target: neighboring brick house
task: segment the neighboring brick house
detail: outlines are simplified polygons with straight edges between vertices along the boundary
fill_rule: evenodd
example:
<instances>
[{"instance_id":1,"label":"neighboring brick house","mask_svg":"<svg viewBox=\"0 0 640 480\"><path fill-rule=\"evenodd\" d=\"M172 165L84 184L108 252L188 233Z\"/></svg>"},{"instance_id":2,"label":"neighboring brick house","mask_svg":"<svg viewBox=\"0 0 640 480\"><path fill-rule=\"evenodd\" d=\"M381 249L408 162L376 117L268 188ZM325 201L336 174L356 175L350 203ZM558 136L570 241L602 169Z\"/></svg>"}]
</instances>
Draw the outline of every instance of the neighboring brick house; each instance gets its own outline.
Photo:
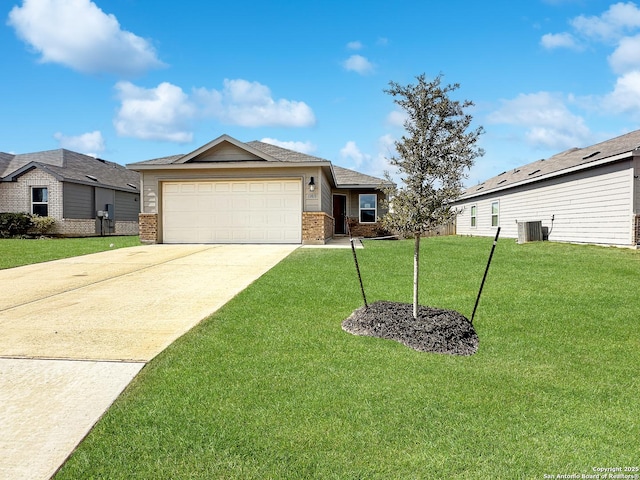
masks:
<instances>
[{"instance_id":1,"label":"neighboring brick house","mask_svg":"<svg viewBox=\"0 0 640 480\"><path fill-rule=\"evenodd\" d=\"M140 211L140 175L115 163L63 149L16 155L0 152L0 212L22 212L55 218L54 234L69 236L120 235L138 235L138 215Z\"/></svg>"},{"instance_id":2,"label":"neighboring brick house","mask_svg":"<svg viewBox=\"0 0 640 480\"><path fill-rule=\"evenodd\" d=\"M334 236L348 234L347 224L352 225L352 233L357 236L374 236L380 229L379 219L384 213L381 205L385 194L379 190L384 180L332 165L331 161L257 141L243 143L227 135L222 136L188 154L160 158L126 165L142 175L142 212L140 216L140 236L142 241L154 243L289 243L322 244Z\"/></svg>"}]
</instances>

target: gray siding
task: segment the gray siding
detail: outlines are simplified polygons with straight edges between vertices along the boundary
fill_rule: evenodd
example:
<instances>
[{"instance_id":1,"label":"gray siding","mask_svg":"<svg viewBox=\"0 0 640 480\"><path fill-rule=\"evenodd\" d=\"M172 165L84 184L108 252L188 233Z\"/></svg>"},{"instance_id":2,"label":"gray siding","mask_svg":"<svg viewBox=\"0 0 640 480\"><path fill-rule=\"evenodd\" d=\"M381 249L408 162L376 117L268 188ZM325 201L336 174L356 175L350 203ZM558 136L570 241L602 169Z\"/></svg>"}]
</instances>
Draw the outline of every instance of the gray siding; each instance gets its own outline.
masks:
<instances>
[{"instance_id":1,"label":"gray siding","mask_svg":"<svg viewBox=\"0 0 640 480\"><path fill-rule=\"evenodd\" d=\"M140 212L140 208L139 195L129 192L115 191L115 215L117 221L138 221L138 215Z\"/></svg>"},{"instance_id":2,"label":"gray siding","mask_svg":"<svg viewBox=\"0 0 640 480\"><path fill-rule=\"evenodd\" d=\"M64 182L63 187L63 217L70 219L91 219L95 218L95 208L94 187Z\"/></svg>"},{"instance_id":3,"label":"gray siding","mask_svg":"<svg viewBox=\"0 0 640 480\"><path fill-rule=\"evenodd\" d=\"M261 158L250 153L231 144L225 142L216 146L212 149L208 150L200 156L195 157L191 162L206 162L229 161L263 160Z\"/></svg>"},{"instance_id":4,"label":"gray siding","mask_svg":"<svg viewBox=\"0 0 640 480\"><path fill-rule=\"evenodd\" d=\"M321 210L331 216L333 216L333 201L331 185L330 185L328 177L323 173L321 173L322 185L321 191L322 195L321 202Z\"/></svg>"},{"instance_id":5,"label":"gray siding","mask_svg":"<svg viewBox=\"0 0 640 480\"><path fill-rule=\"evenodd\" d=\"M115 191L113 190L95 187L95 206L96 210L106 210L106 204L115 204Z\"/></svg>"},{"instance_id":6,"label":"gray siding","mask_svg":"<svg viewBox=\"0 0 640 480\"><path fill-rule=\"evenodd\" d=\"M491 226L491 203L499 201L499 225L501 229L501 237L518 238L517 222L541 220L544 226L551 228L551 217L555 217L549 239L553 241L621 245L632 245L632 229L634 188L633 171L628 160L558 177L459 202L456 206L463 210L457 219L457 233L463 235L494 236L496 228ZM471 227L470 209L473 204L477 206L477 227Z\"/></svg>"}]
</instances>

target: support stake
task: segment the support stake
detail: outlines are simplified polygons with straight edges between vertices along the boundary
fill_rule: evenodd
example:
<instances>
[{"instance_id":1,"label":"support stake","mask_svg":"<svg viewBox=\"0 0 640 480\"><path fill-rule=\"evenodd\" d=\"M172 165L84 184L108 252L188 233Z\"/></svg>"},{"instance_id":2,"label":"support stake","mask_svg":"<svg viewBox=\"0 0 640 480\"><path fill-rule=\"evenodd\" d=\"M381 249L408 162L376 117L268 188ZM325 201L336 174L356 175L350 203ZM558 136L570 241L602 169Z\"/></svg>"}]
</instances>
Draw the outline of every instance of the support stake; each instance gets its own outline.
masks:
<instances>
[{"instance_id":1,"label":"support stake","mask_svg":"<svg viewBox=\"0 0 640 480\"><path fill-rule=\"evenodd\" d=\"M500 233L501 227L498 227L493 243L493 244L488 261L484 274L481 284L479 292L477 296L475 304L471 318L471 324L473 322L483 288L487 275L491 262L495 249L498 239Z\"/></svg>"},{"instance_id":2,"label":"support stake","mask_svg":"<svg viewBox=\"0 0 640 480\"><path fill-rule=\"evenodd\" d=\"M351 234L350 226L347 224L349 232L350 241L355 265L359 281L365 308L368 308L368 306L362 280L358 262L353 238Z\"/></svg>"}]
</instances>

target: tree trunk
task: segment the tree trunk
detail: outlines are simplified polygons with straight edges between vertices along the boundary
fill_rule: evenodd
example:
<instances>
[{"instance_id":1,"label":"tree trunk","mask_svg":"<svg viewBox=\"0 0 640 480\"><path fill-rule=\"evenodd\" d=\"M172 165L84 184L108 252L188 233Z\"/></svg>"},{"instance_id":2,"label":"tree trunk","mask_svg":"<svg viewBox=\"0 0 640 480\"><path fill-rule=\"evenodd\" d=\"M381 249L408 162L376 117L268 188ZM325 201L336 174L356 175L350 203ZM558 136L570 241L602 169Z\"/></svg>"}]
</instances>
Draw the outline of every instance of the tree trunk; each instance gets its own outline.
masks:
<instances>
[{"instance_id":1,"label":"tree trunk","mask_svg":"<svg viewBox=\"0 0 640 480\"><path fill-rule=\"evenodd\" d=\"M419 232L415 234L414 255L414 270L413 293L413 316L417 321L418 315L418 304L419 282L419 260L420 238L420 234Z\"/></svg>"}]
</instances>

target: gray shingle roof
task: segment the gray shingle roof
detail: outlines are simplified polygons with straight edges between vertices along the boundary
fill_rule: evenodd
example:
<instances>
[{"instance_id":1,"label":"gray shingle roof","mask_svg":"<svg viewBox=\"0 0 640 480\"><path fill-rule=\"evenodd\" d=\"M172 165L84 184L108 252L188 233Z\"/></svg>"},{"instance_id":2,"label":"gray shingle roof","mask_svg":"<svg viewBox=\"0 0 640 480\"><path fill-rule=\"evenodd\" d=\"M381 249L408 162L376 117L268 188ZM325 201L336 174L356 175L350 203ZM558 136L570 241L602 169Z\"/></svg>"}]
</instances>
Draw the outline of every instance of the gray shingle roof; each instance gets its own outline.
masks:
<instances>
[{"instance_id":1,"label":"gray shingle roof","mask_svg":"<svg viewBox=\"0 0 640 480\"><path fill-rule=\"evenodd\" d=\"M329 160L288 149L260 141L252 141L244 143L249 148L255 153L264 153L264 161L300 164L322 164L328 168L332 165ZM343 186L375 188L386 182L385 180L351 170L336 166L333 166L334 179L337 187ZM198 156L189 159L188 155L194 155L194 152L187 154L182 154L153 159L135 163L128 166L134 168L138 165L157 165L161 166L165 165L180 164L184 163L185 159L192 161ZM199 150L206 148L210 145L226 139L235 143L240 147L243 143L229 137L223 135L213 142L203 147Z\"/></svg>"},{"instance_id":2,"label":"gray shingle roof","mask_svg":"<svg viewBox=\"0 0 640 480\"><path fill-rule=\"evenodd\" d=\"M364 174L359 172L334 165L333 168L337 187L356 186L363 186L378 187L384 184L387 185L387 181L379 178Z\"/></svg>"},{"instance_id":3,"label":"gray shingle roof","mask_svg":"<svg viewBox=\"0 0 640 480\"><path fill-rule=\"evenodd\" d=\"M551 174L560 175L566 170L578 168L588 168L596 162L603 161L621 154L629 153L640 147L640 129L627 134L584 148L573 148L555 155L547 159L542 159L514 169L506 171L477 185L468 188L459 199L472 197L507 188L516 184L520 185L533 182Z\"/></svg>"},{"instance_id":4,"label":"gray shingle roof","mask_svg":"<svg viewBox=\"0 0 640 480\"><path fill-rule=\"evenodd\" d=\"M140 177L138 173L127 169L123 166L118 164L64 149L14 155L6 154L0 154L0 179L8 181L32 168L40 168L50 173L60 180L75 183L94 185L122 190L139 192L140 184Z\"/></svg>"},{"instance_id":5,"label":"gray shingle roof","mask_svg":"<svg viewBox=\"0 0 640 480\"><path fill-rule=\"evenodd\" d=\"M246 144L258 150L259 150L276 159L283 162L294 163L310 163L325 162L330 163L330 161L322 158L306 154L281 147L259 141L251 141Z\"/></svg>"},{"instance_id":6,"label":"gray shingle roof","mask_svg":"<svg viewBox=\"0 0 640 480\"><path fill-rule=\"evenodd\" d=\"M151 159L144 161L137 162L131 165L140 165L144 164L159 165L169 165L175 163L175 161L183 157L185 154L178 154L176 155L168 156L159 158Z\"/></svg>"}]
</instances>

